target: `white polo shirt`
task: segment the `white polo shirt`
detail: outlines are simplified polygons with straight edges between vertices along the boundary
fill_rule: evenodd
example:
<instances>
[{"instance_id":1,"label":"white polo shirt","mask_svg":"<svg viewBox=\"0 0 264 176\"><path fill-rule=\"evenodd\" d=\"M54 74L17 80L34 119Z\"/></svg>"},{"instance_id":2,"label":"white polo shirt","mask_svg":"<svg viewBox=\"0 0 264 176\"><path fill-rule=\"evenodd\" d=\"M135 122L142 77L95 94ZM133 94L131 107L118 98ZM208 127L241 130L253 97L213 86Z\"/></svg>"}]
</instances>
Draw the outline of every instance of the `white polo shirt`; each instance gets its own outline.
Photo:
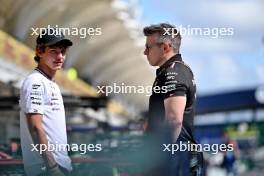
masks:
<instances>
[{"instance_id":1,"label":"white polo shirt","mask_svg":"<svg viewBox=\"0 0 264 176\"><path fill-rule=\"evenodd\" d=\"M30 73L24 81L20 91L20 131L21 143L23 158L24 166L25 170L28 175L37 175L45 170L45 166L44 161L41 156L39 152L35 150L32 144L34 144L28 128L26 117L26 113L38 113L43 115L43 127L47 136L49 144L53 144L54 147L50 146L50 149L53 155L56 162L61 166L68 170L72 170L71 161L68 155L68 151L65 147L67 143L66 125L65 118L65 114L62 96L59 88L56 83L52 81L39 69L35 69Z\"/></svg>"}]
</instances>

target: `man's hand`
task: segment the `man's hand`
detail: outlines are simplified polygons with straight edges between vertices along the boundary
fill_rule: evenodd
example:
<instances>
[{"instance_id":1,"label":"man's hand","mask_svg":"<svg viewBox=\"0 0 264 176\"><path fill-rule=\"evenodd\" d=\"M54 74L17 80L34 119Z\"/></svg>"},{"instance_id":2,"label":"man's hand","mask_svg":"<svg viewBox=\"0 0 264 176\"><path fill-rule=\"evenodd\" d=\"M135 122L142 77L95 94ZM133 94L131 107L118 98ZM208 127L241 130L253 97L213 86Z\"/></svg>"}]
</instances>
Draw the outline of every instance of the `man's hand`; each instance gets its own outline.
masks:
<instances>
[{"instance_id":1,"label":"man's hand","mask_svg":"<svg viewBox=\"0 0 264 176\"><path fill-rule=\"evenodd\" d=\"M65 176L65 175L60 169L58 165L53 168L49 170L48 171L48 175L51 176Z\"/></svg>"}]
</instances>

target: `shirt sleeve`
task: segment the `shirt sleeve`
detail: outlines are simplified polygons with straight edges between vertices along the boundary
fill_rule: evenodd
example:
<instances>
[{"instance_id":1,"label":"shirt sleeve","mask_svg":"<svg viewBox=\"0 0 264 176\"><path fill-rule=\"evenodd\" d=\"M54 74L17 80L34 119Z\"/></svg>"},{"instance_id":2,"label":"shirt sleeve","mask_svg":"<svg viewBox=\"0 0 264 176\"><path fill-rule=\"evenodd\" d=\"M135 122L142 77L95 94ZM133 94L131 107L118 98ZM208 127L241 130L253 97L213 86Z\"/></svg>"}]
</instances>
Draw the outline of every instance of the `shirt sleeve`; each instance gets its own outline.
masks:
<instances>
[{"instance_id":1,"label":"shirt sleeve","mask_svg":"<svg viewBox=\"0 0 264 176\"><path fill-rule=\"evenodd\" d=\"M28 79L24 82L22 90L23 89L21 96L21 100L19 100L24 102L20 102L25 106L22 107L25 113L34 113L43 114L44 100L44 87L40 80L36 79Z\"/></svg>"},{"instance_id":2,"label":"shirt sleeve","mask_svg":"<svg viewBox=\"0 0 264 176\"><path fill-rule=\"evenodd\" d=\"M166 98L176 96L186 96L188 88L187 82L185 76L186 78L183 68L179 67L175 68L175 65L174 67L170 67L165 70L164 73L164 84L163 84L166 88L166 90L164 94L163 94L165 99Z\"/></svg>"}]
</instances>

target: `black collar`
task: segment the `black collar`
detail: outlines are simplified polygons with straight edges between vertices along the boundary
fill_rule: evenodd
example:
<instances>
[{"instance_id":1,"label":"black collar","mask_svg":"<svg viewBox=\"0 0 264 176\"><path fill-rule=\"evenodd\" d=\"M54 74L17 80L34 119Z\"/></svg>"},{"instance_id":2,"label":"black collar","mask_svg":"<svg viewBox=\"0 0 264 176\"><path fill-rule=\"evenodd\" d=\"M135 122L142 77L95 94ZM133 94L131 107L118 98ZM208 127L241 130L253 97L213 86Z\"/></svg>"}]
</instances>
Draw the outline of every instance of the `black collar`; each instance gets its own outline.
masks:
<instances>
[{"instance_id":1,"label":"black collar","mask_svg":"<svg viewBox=\"0 0 264 176\"><path fill-rule=\"evenodd\" d=\"M159 75L161 71L162 71L168 67L171 63L175 61L179 61L182 62L182 59L181 54L177 54L173 56L169 59L161 66L156 70L156 75Z\"/></svg>"},{"instance_id":2,"label":"black collar","mask_svg":"<svg viewBox=\"0 0 264 176\"><path fill-rule=\"evenodd\" d=\"M48 79L52 81L53 81L52 78L39 68L35 68L36 72L37 71Z\"/></svg>"}]
</instances>

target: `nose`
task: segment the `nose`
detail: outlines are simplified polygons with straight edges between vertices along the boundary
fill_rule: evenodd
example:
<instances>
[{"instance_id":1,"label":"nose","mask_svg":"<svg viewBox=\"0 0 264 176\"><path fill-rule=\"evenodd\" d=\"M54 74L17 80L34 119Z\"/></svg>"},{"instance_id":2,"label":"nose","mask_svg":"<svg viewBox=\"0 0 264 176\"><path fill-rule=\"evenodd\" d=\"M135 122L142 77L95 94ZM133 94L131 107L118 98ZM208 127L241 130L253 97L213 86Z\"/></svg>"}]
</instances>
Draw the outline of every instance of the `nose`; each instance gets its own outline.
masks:
<instances>
[{"instance_id":1,"label":"nose","mask_svg":"<svg viewBox=\"0 0 264 176\"><path fill-rule=\"evenodd\" d=\"M148 55L148 50L146 48L144 51L144 55Z\"/></svg>"},{"instance_id":2,"label":"nose","mask_svg":"<svg viewBox=\"0 0 264 176\"><path fill-rule=\"evenodd\" d=\"M59 60L64 59L65 56L61 53L63 52L59 52L57 55L57 59L61 59Z\"/></svg>"}]
</instances>

